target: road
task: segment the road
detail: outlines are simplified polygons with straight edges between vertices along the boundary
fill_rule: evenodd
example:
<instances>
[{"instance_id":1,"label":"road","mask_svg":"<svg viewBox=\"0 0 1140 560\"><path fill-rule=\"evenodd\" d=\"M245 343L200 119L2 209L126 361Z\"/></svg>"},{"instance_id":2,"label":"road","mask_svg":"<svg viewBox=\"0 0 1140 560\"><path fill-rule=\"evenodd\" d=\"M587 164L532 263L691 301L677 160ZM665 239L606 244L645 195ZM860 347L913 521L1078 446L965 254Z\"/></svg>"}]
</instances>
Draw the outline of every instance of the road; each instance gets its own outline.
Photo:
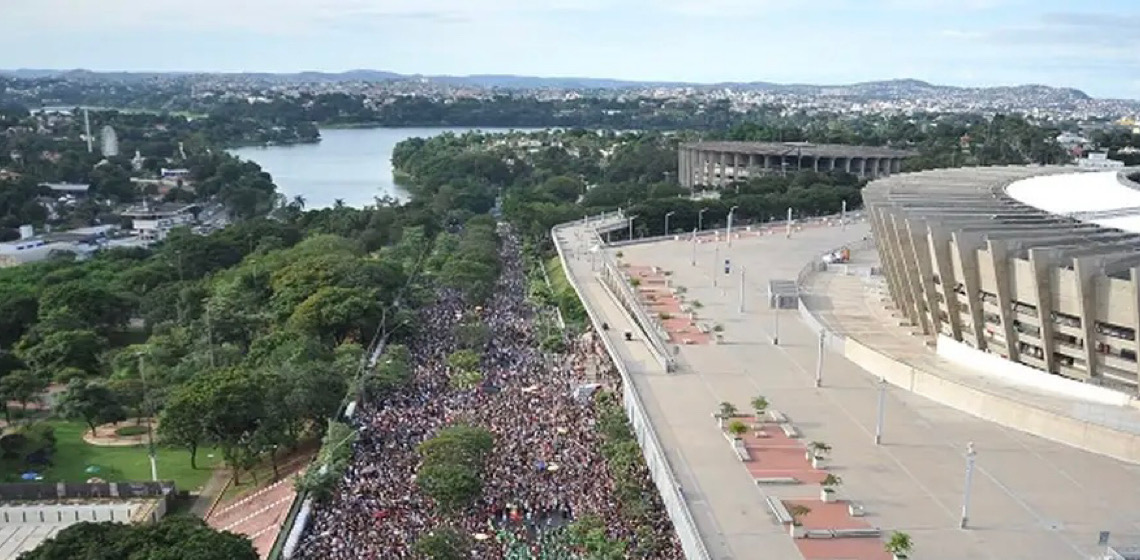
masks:
<instances>
[{"instance_id":1,"label":"road","mask_svg":"<svg viewBox=\"0 0 1140 560\"><path fill-rule=\"evenodd\" d=\"M781 311L778 347L771 342L777 316L762 303L769 279L794 279L804 264L818 254L867 236L866 225L803 230L788 239L777 235L733 241L733 247L708 243L697 246L697 266L691 266L692 245L686 239L621 247L626 262L660 267L671 272L674 284L688 288L687 298L702 301L701 319L724 326L724 345L681 346L679 373L665 375L648 354L643 342L621 343L621 359L629 361L636 386L665 447L713 558L771 558L800 558L797 548L767 513L762 494L721 437L710 415L721 401L731 401L744 411L752 395L763 394L804 432L804 439L825 441L833 447L831 470L843 478L840 495L860 502L867 510L867 521L883 529L908 531L916 543L914 556L925 559L998 558L1087 558L1096 552L1097 532L1111 529L1114 541L1140 538L1140 503L1130 497L1140 485L1140 468L1000 427L895 388L887 389L884 445L873 445L878 393L876 378L836 354L825 354L823 388L814 387L818 340L795 312ZM598 283L580 246L574 246L569 269L610 323L624 330L629 323ZM971 497L970 529L961 530L966 442L974 442L978 453ZM805 485L762 489L786 500L818 495L818 488ZM746 267L746 313L738 312L739 266ZM732 274L723 276L723 258L731 259Z\"/></svg>"}]
</instances>

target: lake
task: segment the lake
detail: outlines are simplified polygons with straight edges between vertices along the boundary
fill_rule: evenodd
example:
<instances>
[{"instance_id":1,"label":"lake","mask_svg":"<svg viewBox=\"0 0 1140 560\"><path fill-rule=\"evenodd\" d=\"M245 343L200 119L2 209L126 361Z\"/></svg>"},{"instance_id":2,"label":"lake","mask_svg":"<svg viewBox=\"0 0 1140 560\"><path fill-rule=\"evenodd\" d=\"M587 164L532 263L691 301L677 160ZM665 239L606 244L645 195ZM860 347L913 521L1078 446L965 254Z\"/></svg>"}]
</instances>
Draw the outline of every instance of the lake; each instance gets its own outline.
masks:
<instances>
[{"instance_id":1,"label":"lake","mask_svg":"<svg viewBox=\"0 0 1140 560\"><path fill-rule=\"evenodd\" d=\"M257 163L272 176L280 192L290 200L299 194L306 199L306 208L312 209L332 206L338 198L348 206L361 207L375 203L373 198L386 195L403 200L407 194L394 182L391 159L394 147L401 141L413 137L429 137L448 132L461 133L476 130L487 132L503 132L511 129L461 128L393 128L321 129L322 141L316 144L241 148L229 151L234 155Z\"/></svg>"}]
</instances>

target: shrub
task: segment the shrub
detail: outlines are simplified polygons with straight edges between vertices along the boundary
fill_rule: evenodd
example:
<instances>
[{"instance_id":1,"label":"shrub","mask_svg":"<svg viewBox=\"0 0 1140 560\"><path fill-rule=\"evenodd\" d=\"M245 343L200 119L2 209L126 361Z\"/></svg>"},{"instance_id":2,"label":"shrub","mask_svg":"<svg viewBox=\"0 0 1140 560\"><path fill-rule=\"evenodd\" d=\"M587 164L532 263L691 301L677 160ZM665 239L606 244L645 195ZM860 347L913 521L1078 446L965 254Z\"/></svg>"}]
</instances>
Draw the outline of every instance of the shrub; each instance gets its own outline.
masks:
<instances>
[{"instance_id":1,"label":"shrub","mask_svg":"<svg viewBox=\"0 0 1140 560\"><path fill-rule=\"evenodd\" d=\"M147 433L147 426L124 426L115 430L115 435L122 437L130 437L142 435Z\"/></svg>"},{"instance_id":2,"label":"shrub","mask_svg":"<svg viewBox=\"0 0 1140 560\"><path fill-rule=\"evenodd\" d=\"M662 320L669 320L673 318L673 314L666 312L661 312L658 317Z\"/></svg>"}]
</instances>

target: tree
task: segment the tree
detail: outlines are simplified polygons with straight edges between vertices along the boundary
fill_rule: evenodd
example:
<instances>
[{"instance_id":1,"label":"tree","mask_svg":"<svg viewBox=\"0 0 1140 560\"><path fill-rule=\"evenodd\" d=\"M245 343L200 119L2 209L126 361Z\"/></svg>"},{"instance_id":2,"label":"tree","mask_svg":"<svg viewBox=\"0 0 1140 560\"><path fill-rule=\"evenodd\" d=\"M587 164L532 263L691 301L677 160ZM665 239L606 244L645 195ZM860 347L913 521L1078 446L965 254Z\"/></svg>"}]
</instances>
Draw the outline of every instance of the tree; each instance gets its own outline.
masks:
<instances>
[{"instance_id":1,"label":"tree","mask_svg":"<svg viewBox=\"0 0 1140 560\"><path fill-rule=\"evenodd\" d=\"M201 374L192 380L187 390L197 393L193 398L201 405L198 411L207 440L217 445L226 461L234 470L234 482L238 483L241 459L253 449L253 436L266 415L266 388L268 380L257 372L231 367Z\"/></svg>"},{"instance_id":2,"label":"tree","mask_svg":"<svg viewBox=\"0 0 1140 560\"><path fill-rule=\"evenodd\" d=\"M463 560L468 558L472 545L467 534L450 527L436 528L430 533L419 538L413 545L414 552L419 555L430 560Z\"/></svg>"},{"instance_id":3,"label":"tree","mask_svg":"<svg viewBox=\"0 0 1140 560\"><path fill-rule=\"evenodd\" d=\"M27 411L28 403L34 400L41 392L47 388L48 384L44 379L35 375L31 372L26 370L18 370L0 378L0 396L5 402L14 401L19 402L22 410ZM6 419L11 422L7 409L5 408Z\"/></svg>"},{"instance_id":4,"label":"tree","mask_svg":"<svg viewBox=\"0 0 1140 560\"><path fill-rule=\"evenodd\" d=\"M758 395L751 400L751 404L757 416L757 421L760 421L769 404L766 398L762 395Z\"/></svg>"},{"instance_id":5,"label":"tree","mask_svg":"<svg viewBox=\"0 0 1140 560\"><path fill-rule=\"evenodd\" d=\"M892 554L897 558L907 558L913 549L913 542L909 534L895 530L884 547L887 552Z\"/></svg>"},{"instance_id":6,"label":"tree","mask_svg":"<svg viewBox=\"0 0 1140 560\"><path fill-rule=\"evenodd\" d=\"M465 349L455 351L448 356L447 362L449 367L457 372L478 372L482 355L472 350Z\"/></svg>"},{"instance_id":7,"label":"tree","mask_svg":"<svg viewBox=\"0 0 1140 560\"><path fill-rule=\"evenodd\" d=\"M196 453L200 445L207 437L202 417L200 413L202 408L201 395L194 386L188 385L176 389L167 402L161 413L158 428L158 436L164 442L186 448L190 453L191 469L197 469L196 460Z\"/></svg>"},{"instance_id":8,"label":"tree","mask_svg":"<svg viewBox=\"0 0 1140 560\"><path fill-rule=\"evenodd\" d=\"M599 517L592 515L586 515L570 524L567 528L569 542L575 547L584 551L586 556L592 560L623 560L626 556L627 543L623 541L609 538L605 522Z\"/></svg>"},{"instance_id":9,"label":"tree","mask_svg":"<svg viewBox=\"0 0 1140 560\"><path fill-rule=\"evenodd\" d=\"M127 323L133 310L133 302L128 298L94 281L82 280L75 280L46 288L40 299L39 315L43 317L58 313L68 313L74 316L83 324L108 329L119 328Z\"/></svg>"},{"instance_id":10,"label":"tree","mask_svg":"<svg viewBox=\"0 0 1140 560\"><path fill-rule=\"evenodd\" d=\"M106 423L116 423L126 419L126 413L113 392L106 386L100 383L74 379L60 397L58 408L59 412L66 418L80 420L86 423L94 436L97 426Z\"/></svg>"},{"instance_id":11,"label":"tree","mask_svg":"<svg viewBox=\"0 0 1140 560\"><path fill-rule=\"evenodd\" d=\"M76 368L90 374L98 372L100 368L99 357L106 345L106 340L95 332L90 330L64 330L49 332L31 346L25 346L30 341L26 336L18 349L22 357L35 371L53 375L66 368Z\"/></svg>"},{"instance_id":12,"label":"tree","mask_svg":"<svg viewBox=\"0 0 1140 560\"><path fill-rule=\"evenodd\" d=\"M482 482L477 471L473 468L464 464L450 463L426 463L418 469L416 481L425 494L432 498L444 512L452 512L460 510L472 503L482 490Z\"/></svg>"},{"instance_id":13,"label":"tree","mask_svg":"<svg viewBox=\"0 0 1140 560\"><path fill-rule=\"evenodd\" d=\"M177 515L164 518L155 525L130 525L112 522L93 523L83 522L69 526L34 549L19 556L19 560L131 559L148 560L177 560L181 559L208 560L255 560L259 557L251 542L243 536L212 529L201 520L188 516Z\"/></svg>"}]
</instances>

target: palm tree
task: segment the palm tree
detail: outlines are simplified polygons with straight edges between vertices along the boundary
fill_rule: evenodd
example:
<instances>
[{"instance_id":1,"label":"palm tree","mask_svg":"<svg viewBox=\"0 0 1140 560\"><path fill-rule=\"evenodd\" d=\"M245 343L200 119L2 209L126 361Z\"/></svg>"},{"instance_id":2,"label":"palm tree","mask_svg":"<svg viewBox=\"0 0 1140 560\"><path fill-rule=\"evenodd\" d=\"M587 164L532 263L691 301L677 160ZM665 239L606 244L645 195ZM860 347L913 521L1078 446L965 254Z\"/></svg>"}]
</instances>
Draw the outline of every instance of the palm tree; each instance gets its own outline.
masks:
<instances>
[{"instance_id":1,"label":"palm tree","mask_svg":"<svg viewBox=\"0 0 1140 560\"><path fill-rule=\"evenodd\" d=\"M751 400L751 404L754 409L756 413L757 419L759 421L769 404L766 398L762 395L758 395Z\"/></svg>"},{"instance_id":2,"label":"palm tree","mask_svg":"<svg viewBox=\"0 0 1140 560\"><path fill-rule=\"evenodd\" d=\"M345 203L343 199L338 198L334 200L334 207L338 209L344 208L345 207Z\"/></svg>"},{"instance_id":3,"label":"palm tree","mask_svg":"<svg viewBox=\"0 0 1140 560\"><path fill-rule=\"evenodd\" d=\"M909 534L895 530L889 540L885 545L885 550L893 555L897 559L903 559L908 557L913 548L913 543Z\"/></svg>"},{"instance_id":4,"label":"palm tree","mask_svg":"<svg viewBox=\"0 0 1140 560\"><path fill-rule=\"evenodd\" d=\"M738 420L735 420L730 423L728 428L729 432L733 435L735 439L740 439L748 430L747 426L742 422Z\"/></svg>"},{"instance_id":5,"label":"palm tree","mask_svg":"<svg viewBox=\"0 0 1140 560\"><path fill-rule=\"evenodd\" d=\"M293 199L291 205L300 210L304 209L307 201L303 195L296 195Z\"/></svg>"},{"instance_id":6,"label":"palm tree","mask_svg":"<svg viewBox=\"0 0 1140 560\"><path fill-rule=\"evenodd\" d=\"M736 406L729 402L725 401L720 403L719 407L720 411L720 417L725 419L735 417L737 413L737 409Z\"/></svg>"}]
</instances>

